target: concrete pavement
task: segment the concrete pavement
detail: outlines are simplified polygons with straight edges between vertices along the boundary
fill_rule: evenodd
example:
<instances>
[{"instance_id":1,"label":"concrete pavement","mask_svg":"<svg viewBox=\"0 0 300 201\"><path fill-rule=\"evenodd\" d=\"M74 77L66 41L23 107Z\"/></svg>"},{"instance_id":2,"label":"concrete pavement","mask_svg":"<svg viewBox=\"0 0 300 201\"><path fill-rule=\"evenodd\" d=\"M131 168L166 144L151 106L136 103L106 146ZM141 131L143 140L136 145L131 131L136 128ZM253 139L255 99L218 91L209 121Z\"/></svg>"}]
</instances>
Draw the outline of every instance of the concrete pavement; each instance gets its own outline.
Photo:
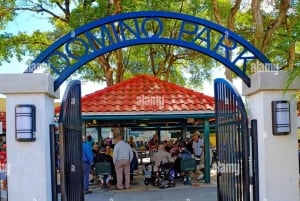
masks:
<instances>
[{"instance_id":1,"label":"concrete pavement","mask_svg":"<svg viewBox=\"0 0 300 201\"><path fill-rule=\"evenodd\" d=\"M90 186L90 190L94 193L85 195L85 201L194 201L198 200L205 201L217 201L217 190L216 179L215 175L212 175L210 184L205 184L204 181L196 181L197 174L192 181L192 185L185 185L180 181L176 179L176 186L171 188L161 189L155 186L149 185L147 186L143 184L144 179L144 175L139 174L134 177L134 181L135 185L132 185L130 189L122 190L115 190L115 186L113 186L108 189L103 190L99 185L94 185ZM6 201L6 192L1 191L1 200ZM60 201L60 194L59 196L58 196Z\"/></svg>"},{"instance_id":2,"label":"concrete pavement","mask_svg":"<svg viewBox=\"0 0 300 201\"><path fill-rule=\"evenodd\" d=\"M217 201L217 187L214 185L206 185L202 187L200 186L177 186L172 188L162 189L157 188L153 188L134 190L128 189L130 190L124 190L120 191L114 190L110 190L106 191L101 189L96 190L91 194L85 195L85 201L171 201L169 200L176 201Z\"/></svg>"},{"instance_id":3,"label":"concrete pavement","mask_svg":"<svg viewBox=\"0 0 300 201\"><path fill-rule=\"evenodd\" d=\"M176 181L176 186L171 188L161 189L155 186L149 185L145 186L143 182L144 178L142 175L136 175L134 181L135 185L132 185L130 189L124 190L115 190L114 186L107 190L103 190L97 186L91 186L92 194L85 195L85 201L148 201L194 201L198 200L205 201L217 201L217 192L216 177L212 177L212 182L209 184L205 184L204 181L200 181L192 180L192 185L185 185L180 181Z\"/></svg>"}]
</instances>

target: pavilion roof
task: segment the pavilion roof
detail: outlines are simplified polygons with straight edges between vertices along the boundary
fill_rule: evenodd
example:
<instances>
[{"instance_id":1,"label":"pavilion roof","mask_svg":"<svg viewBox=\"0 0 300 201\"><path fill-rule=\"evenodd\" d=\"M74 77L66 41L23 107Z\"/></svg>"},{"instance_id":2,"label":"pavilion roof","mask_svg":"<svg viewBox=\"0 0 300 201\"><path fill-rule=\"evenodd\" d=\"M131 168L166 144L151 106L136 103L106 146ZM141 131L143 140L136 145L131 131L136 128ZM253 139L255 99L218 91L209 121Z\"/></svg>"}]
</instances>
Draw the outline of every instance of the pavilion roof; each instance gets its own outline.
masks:
<instances>
[{"instance_id":1,"label":"pavilion roof","mask_svg":"<svg viewBox=\"0 0 300 201\"><path fill-rule=\"evenodd\" d=\"M214 112L214 98L199 92L179 86L175 84L165 81L163 81L153 76L147 75L139 75L137 76L119 83L94 92L83 97L82 98L82 113L120 113L124 112L128 113L135 112L178 112L182 113L186 112L199 111Z\"/></svg>"}]
</instances>

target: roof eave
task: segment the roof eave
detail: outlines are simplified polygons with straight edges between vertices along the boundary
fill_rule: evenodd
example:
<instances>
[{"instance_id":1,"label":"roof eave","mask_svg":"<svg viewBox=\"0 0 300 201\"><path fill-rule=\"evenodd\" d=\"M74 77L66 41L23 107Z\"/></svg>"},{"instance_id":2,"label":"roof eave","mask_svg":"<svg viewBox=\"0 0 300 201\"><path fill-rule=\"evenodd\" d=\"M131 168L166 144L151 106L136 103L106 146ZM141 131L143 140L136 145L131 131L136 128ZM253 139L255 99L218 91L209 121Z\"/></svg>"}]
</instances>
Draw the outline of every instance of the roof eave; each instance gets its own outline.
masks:
<instances>
[{"instance_id":1,"label":"roof eave","mask_svg":"<svg viewBox=\"0 0 300 201\"><path fill-rule=\"evenodd\" d=\"M165 112L160 111L162 112L109 112L95 113L93 112L89 113L83 112L82 115L82 120L120 120L133 119L131 118L138 119L170 119L191 118L198 118L207 119L215 117L215 112L213 111L189 111L179 112L177 111Z\"/></svg>"}]
</instances>

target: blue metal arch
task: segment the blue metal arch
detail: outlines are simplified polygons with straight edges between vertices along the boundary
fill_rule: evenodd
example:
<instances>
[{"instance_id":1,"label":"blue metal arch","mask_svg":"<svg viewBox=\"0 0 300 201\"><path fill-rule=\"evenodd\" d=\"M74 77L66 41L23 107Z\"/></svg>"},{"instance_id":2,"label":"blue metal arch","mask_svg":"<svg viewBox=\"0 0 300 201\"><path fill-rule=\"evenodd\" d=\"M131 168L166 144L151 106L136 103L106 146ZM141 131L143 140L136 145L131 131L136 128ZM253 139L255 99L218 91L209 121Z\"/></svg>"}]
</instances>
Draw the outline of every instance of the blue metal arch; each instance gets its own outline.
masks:
<instances>
[{"instance_id":1,"label":"blue metal arch","mask_svg":"<svg viewBox=\"0 0 300 201\"><path fill-rule=\"evenodd\" d=\"M82 26L75 30L65 35L50 46L37 57L29 66L25 71L25 73L31 73L37 69L38 65L43 63L52 56L59 53L58 49L69 44L74 38L81 42L81 39L76 37L89 32L89 31L101 26L110 25L116 22L121 22L122 20L148 18L159 22L158 18L169 19L182 20L183 23L188 23L191 25L200 25L209 30L213 30L228 37L237 44L245 48L247 52L252 54L252 58L241 58L247 62L247 60L256 59L263 64L268 64L271 62L260 51L240 36L224 27L207 20L184 14L172 12L154 11L143 11L139 12L124 13L104 18ZM198 45L189 41L180 40L172 38L162 38L153 36L144 38L138 37L133 40L126 40L117 42L96 50L89 54L87 53L78 59L76 63L65 66L61 71L50 65L50 68L59 76L55 79L54 86L55 90L72 74L82 66L95 58L111 51L131 46L145 44L168 44L191 49L200 52L213 58L220 62L233 71L238 76L242 79L244 83L250 86L250 79L246 72L245 65L242 70L236 63L237 62L224 57L216 52L218 50L213 50Z\"/></svg>"}]
</instances>

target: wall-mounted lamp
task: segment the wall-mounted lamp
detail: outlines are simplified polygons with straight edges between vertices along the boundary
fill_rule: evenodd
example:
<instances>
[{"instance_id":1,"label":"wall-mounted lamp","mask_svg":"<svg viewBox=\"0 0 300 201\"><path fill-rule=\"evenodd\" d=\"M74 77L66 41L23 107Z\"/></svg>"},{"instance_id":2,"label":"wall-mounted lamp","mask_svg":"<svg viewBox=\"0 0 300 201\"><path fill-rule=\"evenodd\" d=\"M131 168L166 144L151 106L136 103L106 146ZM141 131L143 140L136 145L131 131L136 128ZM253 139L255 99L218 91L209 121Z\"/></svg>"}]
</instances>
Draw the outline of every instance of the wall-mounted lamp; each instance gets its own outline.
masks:
<instances>
[{"instance_id":1,"label":"wall-mounted lamp","mask_svg":"<svg viewBox=\"0 0 300 201\"><path fill-rule=\"evenodd\" d=\"M15 136L17 141L35 141L36 139L36 134L35 136L36 128L36 109L34 105L27 105L23 104L25 105L16 105L15 110L15 122L16 136Z\"/></svg>"},{"instance_id":2,"label":"wall-mounted lamp","mask_svg":"<svg viewBox=\"0 0 300 201\"><path fill-rule=\"evenodd\" d=\"M290 118L290 104L288 101L282 100L280 101L272 101L272 121L273 135L286 135L290 134L291 129Z\"/></svg>"}]
</instances>

